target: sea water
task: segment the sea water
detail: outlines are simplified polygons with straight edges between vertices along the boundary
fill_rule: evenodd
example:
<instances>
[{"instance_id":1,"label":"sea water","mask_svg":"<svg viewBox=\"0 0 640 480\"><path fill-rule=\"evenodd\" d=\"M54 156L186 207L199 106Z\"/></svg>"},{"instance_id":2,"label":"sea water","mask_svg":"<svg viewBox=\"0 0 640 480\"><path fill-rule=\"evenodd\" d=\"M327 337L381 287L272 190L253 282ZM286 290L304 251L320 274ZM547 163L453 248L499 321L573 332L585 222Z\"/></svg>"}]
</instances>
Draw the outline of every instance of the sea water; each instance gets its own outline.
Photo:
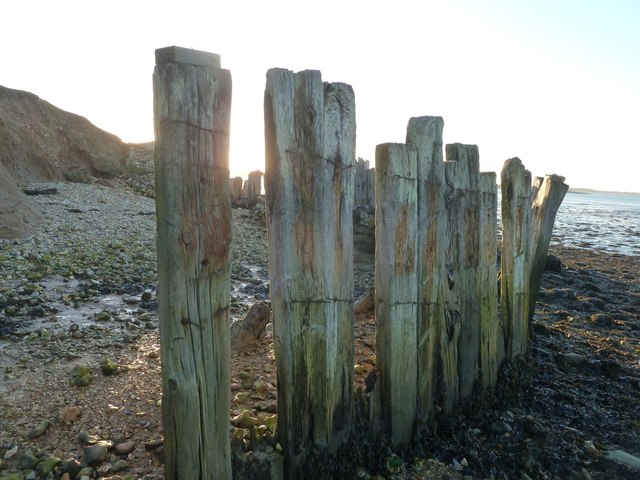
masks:
<instances>
[{"instance_id":1,"label":"sea water","mask_svg":"<svg viewBox=\"0 0 640 480\"><path fill-rule=\"evenodd\" d=\"M607 193L601 192L568 192L565 197L557 213L551 243L580 248L603 250L626 255L640 255L640 194Z\"/></svg>"}]
</instances>

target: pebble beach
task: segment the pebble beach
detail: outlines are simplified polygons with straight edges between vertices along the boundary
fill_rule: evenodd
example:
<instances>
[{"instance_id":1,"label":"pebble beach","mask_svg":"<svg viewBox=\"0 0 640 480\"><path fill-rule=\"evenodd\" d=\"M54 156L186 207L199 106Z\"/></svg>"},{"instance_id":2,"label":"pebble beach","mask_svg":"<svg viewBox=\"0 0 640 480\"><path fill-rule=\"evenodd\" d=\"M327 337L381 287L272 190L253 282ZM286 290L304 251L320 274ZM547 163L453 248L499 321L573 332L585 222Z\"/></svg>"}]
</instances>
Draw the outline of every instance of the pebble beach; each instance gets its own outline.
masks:
<instances>
[{"instance_id":1,"label":"pebble beach","mask_svg":"<svg viewBox=\"0 0 640 480\"><path fill-rule=\"evenodd\" d=\"M51 478L163 479L160 365L156 287L155 202L118 183L88 184L65 183L30 185L30 189L49 193L34 196L46 219L30 238L0 241L0 480ZM533 345L529 361L502 374L509 378L518 369L517 387L496 391L492 401L464 406L425 438L419 449L403 458L398 471L385 471L384 462L359 468L353 478L577 478L640 478L640 471L620 460L640 455L640 257L553 244L551 252L555 260L545 274L532 329ZM262 341L249 351L232 353L232 402L230 416L235 433L242 436L249 424L273 429L276 408L276 381L270 324ZM233 209L233 227L231 320L241 319L254 302L268 302L268 262L263 208ZM361 382L375 366L375 321L369 313L355 318L356 380ZM358 255L356 265L356 292L364 292L372 283L373 255Z\"/></svg>"}]
</instances>

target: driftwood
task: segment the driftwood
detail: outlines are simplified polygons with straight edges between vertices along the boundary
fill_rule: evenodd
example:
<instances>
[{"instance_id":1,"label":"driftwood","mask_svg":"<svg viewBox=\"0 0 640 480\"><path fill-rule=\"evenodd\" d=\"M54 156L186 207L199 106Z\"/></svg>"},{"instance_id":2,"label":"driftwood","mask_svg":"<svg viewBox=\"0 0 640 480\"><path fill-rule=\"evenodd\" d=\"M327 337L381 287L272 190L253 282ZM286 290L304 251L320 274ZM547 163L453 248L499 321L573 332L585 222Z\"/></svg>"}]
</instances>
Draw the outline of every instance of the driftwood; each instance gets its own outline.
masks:
<instances>
[{"instance_id":1,"label":"driftwood","mask_svg":"<svg viewBox=\"0 0 640 480\"><path fill-rule=\"evenodd\" d=\"M265 182L271 291L278 390L278 435L285 454L286 478L297 478L311 443L334 454L350 434L353 411L353 226L352 222L355 152L355 101L352 88L344 84L323 84L319 71L292 72L284 69L272 69L267 72L265 96Z\"/></svg>"},{"instance_id":2,"label":"driftwood","mask_svg":"<svg viewBox=\"0 0 640 480\"><path fill-rule=\"evenodd\" d=\"M270 320L270 311L268 306L261 301L252 305L243 319L231 323L230 328L230 335L231 349L235 351L241 351L247 349L260 342L266 326Z\"/></svg>"},{"instance_id":3,"label":"driftwood","mask_svg":"<svg viewBox=\"0 0 640 480\"><path fill-rule=\"evenodd\" d=\"M153 78L155 125L155 183L156 189L159 313L162 369L165 477L169 479L232 479L229 434L230 382L229 328L231 209L229 198L229 134L231 99L231 77L229 71L220 69L220 56L176 47L156 50L156 65Z\"/></svg>"}]
</instances>

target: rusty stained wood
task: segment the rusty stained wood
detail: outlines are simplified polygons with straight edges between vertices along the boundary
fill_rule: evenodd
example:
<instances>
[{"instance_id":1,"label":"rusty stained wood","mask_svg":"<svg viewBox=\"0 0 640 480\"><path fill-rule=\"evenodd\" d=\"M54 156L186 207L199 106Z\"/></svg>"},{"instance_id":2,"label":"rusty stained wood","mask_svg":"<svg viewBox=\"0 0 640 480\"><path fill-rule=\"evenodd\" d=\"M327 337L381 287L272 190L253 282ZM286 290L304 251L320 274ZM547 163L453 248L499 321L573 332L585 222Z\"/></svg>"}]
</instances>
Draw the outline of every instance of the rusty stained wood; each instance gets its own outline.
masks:
<instances>
[{"instance_id":1,"label":"rusty stained wood","mask_svg":"<svg viewBox=\"0 0 640 480\"><path fill-rule=\"evenodd\" d=\"M569 188L564 182L566 178L556 175L548 175L543 178L536 177L532 191L532 206L531 211L529 249L530 247L529 312L529 318L533 317L544 270L554 224L557 212Z\"/></svg>"},{"instance_id":2,"label":"rusty stained wood","mask_svg":"<svg viewBox=\"0 0 640 480\"><path fill-rule=\"evenodd\" d=\"M231 466L229 435L230 381L229 322L231 215L229 192L229 126L231 103L231 76L229 71L213 67L192 65L172 61L156 65L153 78L155 129L155 177L157 216L158 290L162 368L165 475L167 479L231 479Z\"/></svg>"},{"instance_id":3,"label":"rusty stained wood","mask_svg":"<svg viewBox=\"0 0 640 480\"><path fill-rule=\"evenodd\" d=\"M447 238L449 242L447 256L447 268L450 291L446 314L448 341L446 347L451 353L451 362L456 361L455 366L451 363L446 368L457 368L458 390L451 392L454 398L447 398L446 407L451 409L452 403L471 394L479 369L480 331L480 307L477 297L479 276L480 210L480 195L478 187L479 167L479 155L477 145L446 144L445 180L446 184L445 200L449 217ZM456 375L449 373L444 375L454 381Z\"/></svg>"},{"instance_id":4,"label":"rusty stained wood","mask_svg":"<svg viewBox=\"0 0 640 480\"><path fill-rule=\"evenodd\" d=\"M480 203L479 230L479 255L480 265L477 298L480 303L480 375L483 387L491 387L495 386L500 365L503 356L502 351L503 347L502 332L498 312L498 289L497 244L497 192L496 175L493 171L488 173L480 173L479 181Z\"/></svg>"},{"instance_id":5,"label":"rusty stained wood","mask_svg":"<svg viewBox=\"0 0 640 480\"><path fill-rule=\"evenodd\" d=\"M380 413L383 427L395 447L407 446L413 434L413 428L416 414L417 376L417 306L418 300L417 271L417 148L412 144L383 144L376 147L376 189L375 234L376 240L375 263L376 341L376 351L379 383L377 387L380 400Z\"/></svg>"},{"instance_id":6,"label":"rusty stained wood","mask_svg":"<svg viewBox=\"0 0 640 480\"><path fill-rule=\"evenodd\" d=\"M353 232L352 219L355 161L355 101L352 88L344 84L322 84L320 71L291 72L283 69L270 69L267 74L265 97L265 146L266 158L265 181L271 291L278 386L278 429L280 442L283 446L288 478L295 478L310 443L334 453L347 438L351 430L353 405Z\"/></svg>"},{"instance_id":7,"label":"rusty stained wood","mask_svg":"<svg viewBox=\"0 0 640 480\"><path fill-rule=\"evenodd\" d=\"M501 208L502 232L500 290L501 316L504 341L504 351L506 359L511 359L528 351L529 345L529 294L530 274L529 255L531 200L531 174L524 167L520 159L513 158L506 161L501 172Z\"/></svg>"},{"instance_id":8,"label":"rusty stained wood","mask_svg":"<svg viewBox=\"0 0 640 480\"><path fill-rule=\"evenodd\" d=\"M417 324L417 414L419 422L425 422L434 412L437 400L436 393L440 387L438 380L442 362L439 345L444 334L445 302L449 290L446 274L445 262L446 242L446 215L444 197L444 176L443 143L442 137L444 124L442 117L425 116L411 118L408 123L406 141L417 146L417 197L418 207L417 220L418 230L417 249L418 301Z\"/></svg>"}]
</instances>

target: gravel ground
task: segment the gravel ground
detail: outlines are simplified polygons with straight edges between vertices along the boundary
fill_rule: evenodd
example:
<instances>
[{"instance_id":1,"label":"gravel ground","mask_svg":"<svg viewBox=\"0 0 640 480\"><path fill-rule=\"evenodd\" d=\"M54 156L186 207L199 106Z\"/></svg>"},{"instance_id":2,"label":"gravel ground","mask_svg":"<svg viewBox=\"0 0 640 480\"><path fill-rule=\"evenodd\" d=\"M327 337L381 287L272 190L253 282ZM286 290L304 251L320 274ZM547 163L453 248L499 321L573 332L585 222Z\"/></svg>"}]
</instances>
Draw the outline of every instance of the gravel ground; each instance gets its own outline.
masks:
<instances>
[{"instance_id":1,"label":"gravel ground","mask_svg":"<svg viewBox=\"0 0 640 480\"><path fill-rule=\"evenodd\" d=\"M0 480L32 478L74 478L83 466L88 478L118 479L163 478L160 369L156 289L154 201L117 184L64 184L30 186L57 190L33 197L41 206L46 220L32 237L17 241L0 241ZM392 457L383 445L370 445L369 463L353 474L358 478L384 478L607 479L640 478L640 471L624 466L611 452L640 456L640 274L640 258L558 247L553 252L565 264L546 274L533 326L533 350L528 360L503 371L503 385L494 396L477 395L453 415L439 420L402 459ZM274 357L269 326L261 343L247 352L232 352L232 421L234 438L249 439L243 422L257 423L268 441L276 412ZM241 319L253 302L268 301L268 272L263 210L259 208L233 210L232 319ZM375 366L375 318L362 313L355 322L357 380L360 385ZM372 255L357 255L356 290L363 293L372 282ZM400 472L388 472L388 459Z\"/></svg>"}]
</instances>

